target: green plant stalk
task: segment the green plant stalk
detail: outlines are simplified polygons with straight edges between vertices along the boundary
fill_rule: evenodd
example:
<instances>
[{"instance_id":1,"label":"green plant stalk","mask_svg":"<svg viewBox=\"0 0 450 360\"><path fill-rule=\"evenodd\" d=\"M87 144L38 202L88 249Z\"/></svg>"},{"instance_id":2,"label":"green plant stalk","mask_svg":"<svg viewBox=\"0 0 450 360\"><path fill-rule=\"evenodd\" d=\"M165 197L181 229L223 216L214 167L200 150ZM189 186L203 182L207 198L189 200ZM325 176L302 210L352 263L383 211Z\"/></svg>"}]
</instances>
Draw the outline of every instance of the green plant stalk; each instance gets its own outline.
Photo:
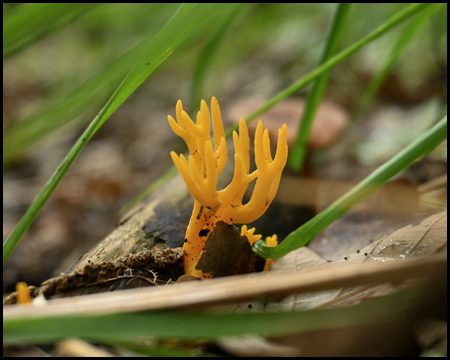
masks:
<instances>
[{"instance_id":1,"label":"green plant stalk","mask_svg":"<svg viewBox=\"0 0 450 360\"><path fill-rule=\"evenodd\" d=\"M9 11L4 19L3 26L3 60L54 32L69 24L81 16L83 16L94 6L99 4L61 3L46 3L42 4L22 4L16 9Z\"/></svg>"},{"instance_id":2,"label":"green plant stalk","mask_svg":"<svg viewBox=\"0 0 450 360\"><path fill-rule=\"evenodd\" d=\"M364 325L391 322L395 319L411 316L416 307L446 294L446 279L432 283L415 285L386 296L369 300L350 307L304 311L241 313L157 312L128 313L111 315L63 316L24 316L3 319L3 344L11 344L48 341L56 341L69 337L78 337L100 341L113 340L118 337L122 339L128 336L154 336L160 338L170 338L193 339L197 338L214 339L224 336L232 336L250 334L259 334L263 336L277 336L325 329L342 328L343 324L350 326Z\"/></svg>"},{"instance_id":3,"label":"green plant stalk","mask_svg":"<svg viewBox=\"0 0 450 360\"><path fill-rule=\"evenodd\" d=\"M142 43L119 57L108 63L103 65L102 68L88 79L75 87L63 97L58 98L43 107L38 113L14 123L14 124L5 130L3 141L3 161L4 165L26 152L29 147L49 134L71 121L70 118L74 119L78 116L86 112L93 104L101 106L104 100L116 87L141 55L146 40L153 38L155 35L152 31L142 42Z\"/></svg>"},{"instance_id":4,"label":"green plant stalk","mask_svg":"<svg viewBox=\"0 0 450 360\"><path fill-rule=\"evenodd\" d=\"M202 51L196 63L193 77L192 96L191 109L198 109L200 105L200 101L205 97L203 95L206 76L214 56L228 31L236 21L240 12L242 11L246 4L242 3L238 3L233 5L229 15L224 20L218 29L214 33Z\"/></svg>"},{"instance_id":5,"label":"green plant stalk","mask_svg":"<svg viewBox=\"0 0 450 360\"><path fill-rule=\"evenodd\" d=\"M246 117L245 120L248 123L271 108L276 104L309 84L319 76L350 56L369 43L377 39L404 21L410 18L431 5L426 3L416 3L409 6L396 14L368 35L336 55L331 58L323 64L307 74L290 86L276 95L265 104ZM230 137L233 132L238 130L239 126L238 123L226 130L225 135Z\"/></svg>"},{"instance_id":6,"label":"green plant stalk","mask_svg":"<svg viewBox=\"0 0 450 360\"><path fill-rule=\"evenodd\" d=\"M313 239L323 230L333 222L345 214L353 206L371 194L391 178L409 165L417 159L433 150L440 142L447 138L447 115L439 122L396 155L368 176L349 191L312 219L288 235L278 246L274 247L267 246L264 241L258 240L253 246L253 251L258 255L265 258L279 258L305 245Z\"/></svg>"},{"instance_id":7,"label":"green plant stalk","mask_svg":"<svg viewBox=\"0 0 450 360\"><path fill-rule=\"evenodd\" d=\"M48 199L81 150L96 131L96 125L102 118L108 107L116 97L121 88L120 85L98 115L90 124L55 171L50 179L32 203L27 211L16 226L3 245L3 264L4 264L25 232L29 227Z\"/></svg>"},{"instance_id":8,"label":"green plant stalk","mask_svg":"<svg viewBox=\"0 0 450 360\"><path fill-rule=\"evenodd\" d=\"M171 166L166 172L157 179L151 183L151 185L147 187L144 191L142 191L128 202L121 208L121 212L124 213L132 209L136 205L145 199L162 186L169 180L178 174L178 170L175 166Z\"/></svg>"},{"instance_id":9,"label":"green plant stalk","mask_svg":"<svg viewBox=\"0 0 450 360\"><path fill-rule=\"evenodd\" d=\"M211 13L213 4L183 4L155 37L146 50L141 58L128 74L102 109L98 116L94 119L56 170L48 182L40 192L27 211L21 219L3 245L3 264L7 260L20 239L31 224L81 150L90 139L111 115L164 60L195 30L202 24L202 18ZM183 33L177 32L178 26L183 26Z\"/></svg>"},{"instance_id":10,"label":"green plant stalk","mask_svg":"<svg viewBox=\"0 0 450 360\"><path fill-rule=\"evenodd\" d=\"M299 172L303 166L304 159L307 151L307 145L310 135L317 108L324 94L328 81L329 71L325 71L317 78L308 96L304 113L303 114L296 139L288 158L288 163L295 172ZM339 3L334 15L332 23L330 27L327 40L320 60L319 65L325 63L334 53L343 32L350 8L350 3Z\"/></svg>"},{"instance_id":11,"label":"green plant stalk","mask_svg":"<svg viewBox=\"0 0 450 360\"><path fill-rule=\"evenodd\" d=\"M365 45L378 38L393 28L417 13L425 9L430 4L413 4L395 15L367 36L345 50L336 55L314 70L310 72L293 84L284 90L280 92L265 104L246 117L245 121L249 123L263 113L270 109L276 104L304 87L328 70L347 58ZM132 208L141 200L152 193L156 189L152 184L123 207L121 211L126 211ZM231 136L234 131L238 131L239 124L230 127L225 130L225 137ZM167 173L162 176L167 180L172 177ZM172 174L176 174L173 170L175 166L169 170Z\"/></svg>"},{"instance_id":12,"label":"green plant stalk","mask_svg":"<svg viewBox=\"0 0 450 360\"><path fill-rule=\"evenodd\" d=\"M43 142L47 136L69 123L76 123L88 121L95 115L95 109L99 109L103 105L144 52L156 34L155 27L153 23L145 34L140 35L136 46L124 52L117 54L114 59L107 60L85 75L76 77L68 76L61 80L65 84L73 84L71 88L62 92L58 88L50 94L49 100L34 113L30 115L16 119L7 125L4 130L3 141L3 163L4 167L10 162L32 151L36 152L36 146L31 147L38 142ZM159 17L162 12L154 9L152 16Z\"/></svg>"},{"instance_id":13,"label":"green plant stalk","mask_svg":"<svg viewBox=\"0 0 450 360\"><path fill-rule=\"evenodd\" d=\"M218 14L220 10L229 5L221 5L221 8L217 8L217 4L195 3L182 5L153 40L149 47L145 50L142 57L133 68L131 76L128 76L121 92L117 96L105 114L106 119L110 117L117 109L144 81L184 40L203 24L204 17ZM163 32L171 34L175 34L178 36L159 36ZM102 127L102 123L98 123L98 128ZM153 61L146 62L150 57ZM180 33L180 26L184 30Z\"/></svg>"},{"instance_id":14,"label":"green plant stalk","mask_svg":"<svg viewBox=\"0 0 450 360\"><path fill-rule=\"evenodd\" d=\"M397 62L397 61L411 41L433 13L440 8L442 4L433 4L433 5L418 15L413 19L411 21L403 31L379 70L366 87L358 100L352 115L352 119L357 119L366 109L376 95Z\"/></svg>"}]
</instances>

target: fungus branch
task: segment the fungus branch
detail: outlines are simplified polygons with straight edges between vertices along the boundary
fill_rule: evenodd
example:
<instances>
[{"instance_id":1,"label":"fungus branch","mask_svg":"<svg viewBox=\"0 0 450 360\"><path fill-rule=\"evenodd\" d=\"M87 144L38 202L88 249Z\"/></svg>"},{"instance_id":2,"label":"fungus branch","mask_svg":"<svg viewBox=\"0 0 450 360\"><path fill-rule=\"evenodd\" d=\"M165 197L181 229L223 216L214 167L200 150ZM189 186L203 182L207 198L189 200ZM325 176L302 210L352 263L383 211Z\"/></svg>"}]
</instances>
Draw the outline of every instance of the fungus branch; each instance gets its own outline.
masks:
<instances>
[{"instance_id":1,"label":"fungus branch","mask_svg":"<svg viewBox=\"0 0 450 360\"><path fill-rule=\"evenodd\" d=\"M170 126L176 134L184 139L190 151L189 162L182 154L178 156L175 152L171 151L171 156L195 201L193 213L186 234L186 238L184 246L185 257L184 264L186 273L199 277L208 278L211 274L205 274L194 268L203 249L207 234L214 229L216 223L221 220L228 224L239 223L244 224L252 222L261 216L266 210L272 201L278 188L282 171L286 163L287 155L287 130L285 124L279 132L276 156L272 158L268 131L263 129L262 121L258 124L255 137L255 160L257 169L250 174L250 153L248 128L243 118L239 122L239 134L233 133L235 168L233 179L225 189L217 191L217 177L226 165L228 153L218 101L213 97L211 103L212 118L214 134L215 151L210 139L210 113L205 101L201 101L201 107L195 124L183 109L181 101L177 102L176 111L177 122L170 115L168 118ZM248 230L245 225L240 232L247 237L251 245L262 236L254 234L254 229ZM256 179L254 191L248 203L242 205L242 200L250 182Z\"/></svg>"}]
</instances>

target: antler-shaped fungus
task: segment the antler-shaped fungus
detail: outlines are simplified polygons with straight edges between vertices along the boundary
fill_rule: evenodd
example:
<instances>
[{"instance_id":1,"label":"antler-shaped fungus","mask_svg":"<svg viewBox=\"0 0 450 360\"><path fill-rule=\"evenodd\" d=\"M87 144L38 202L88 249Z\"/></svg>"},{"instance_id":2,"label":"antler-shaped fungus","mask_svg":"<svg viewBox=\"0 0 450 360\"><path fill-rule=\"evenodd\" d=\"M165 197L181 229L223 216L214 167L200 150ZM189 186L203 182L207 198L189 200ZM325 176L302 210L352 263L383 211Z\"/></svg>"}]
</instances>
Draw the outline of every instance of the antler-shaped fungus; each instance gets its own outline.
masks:
<instances>
[{"instance_id":1,"label":"antler-shaped fungus","mask_svg":"<svg viewBox=\"0 0 450 360\"><path fill-rule=\"evenodd\" d=\"M228 155L219 105L217 100L214 96L211 101L212 120L213 124L215 147L215 152L210 139L210 114L206 103L203 99L195 124L183 109L180 99L176 107L177 123L172 117L168 116L169 123L174 132L185 140L190 152L189 163L183 155L178 155L172 151L171 156L195 201L194 208L186 234L186 239L184 245L184 266L186 274L208 279L211 274L206 274L195 268L199 257L204 249L204 243L209 232L213 230L218 220L230 224L238 223L243 224L252 222L258 218L265 212L275 196L278 188L281 175L287 159L287 131L285 123L279 132L277 151L274 159L271 155L268 130L263 130L262 121L258 123L255 136L255 160L257 169L250 174L250 154L248 129L244 119L240 118L239 133L233 132L233 139L235 150L235 169L232 181L225 189L217 191L217 176L225 167ZM242 205L242 200L250 182L256 179L256 183L251 198L248 203ZM262 236L254 234L254 229L248 230L244 225L240 233L247 236L251 245Z\"/></svg>"}]
</instances>

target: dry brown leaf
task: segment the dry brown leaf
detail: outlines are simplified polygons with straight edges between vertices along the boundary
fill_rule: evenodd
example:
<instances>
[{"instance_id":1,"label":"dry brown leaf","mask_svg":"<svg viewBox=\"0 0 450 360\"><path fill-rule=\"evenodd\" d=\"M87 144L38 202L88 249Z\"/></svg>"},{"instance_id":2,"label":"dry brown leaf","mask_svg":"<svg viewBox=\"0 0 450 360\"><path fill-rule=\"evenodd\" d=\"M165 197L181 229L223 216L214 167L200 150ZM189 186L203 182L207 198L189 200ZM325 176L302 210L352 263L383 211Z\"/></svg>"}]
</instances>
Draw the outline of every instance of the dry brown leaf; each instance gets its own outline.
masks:
<instances>
[{"instance_id":1,"label":"dry brown leaf","mask_svg":"<svg viewBox=\"0 0 450 360\"><path fill-rule=\"evenodd\" d=\"M332 262L319 261L316 254L311 254L311 250L304 248L299 249L280 259L275 260L272 266L273 271L282 271L289 266L286 262L294 261L296 271L306 271L326 267L334 268L351 264L361 264L365 262L385 262L405 259L412 256L425 255L431 255L447 250L447 212L431 216L416 226L408 226L398 230L351 255L346 256L342 259ZM360 287L356 289L344 289L331 291L314 295L299 296L295 295L289 299L285 299L283 303L272 304L275 308L279 304L283 310L301 310L316 307L328 303L328 307L335 306L338 300L345 300L345 304L360 300L364 297L382 296L390 292L395 288L390 284L373 287ZM294 254L297 252L304 254L302 255Z\"/></svg>"},{"instance_id":2,"label":"dry brown leaf","mask_svg":"<svg viewBox=\"0 0 450 360\"><path fill-rule=\"evenodd\" d=\"M366 263L382 262L396 262L417 255L432 255L445 251L447 242L447 217L445 212L430 217L416 226L410 226L400 229L346 258L333 262L328 262L311 250L304 247L290 253L284 257L274 261L271 273L290 273L298 271L305 274L313 270L328 268L332 269ZM301 356L362 356L403 355L415 347L413 330L414 319L395 319L390 323L345 327L290 335L271 339L270 344L284 346ZM387 295L396 289L399 284L388 283L374 286L364 286L298 294L292 295L277 302L244 304L227 306L228 310L233 312L276 311L295 311L316 308L340 307L360 302L369 298ZM247 337L240 347L236 340L221 339L219 346L237 356L245 356L246 352L241 347L252 340ZM263 356L265 346L253 342L252 352L258 356Z\"/></svg>"},{"instance_id":3,"label":"dry brown leaf","mask_svg":"<svg viewBox=\"0 0 450 360\"><path fill-rule=\"evenodd\" d=\"M212 273L213 278L240 274L255 273L256 255L252 250L247 237L241 236L239 230L232 225L228 225L222 221L219 221L213 231L209 234L205 243L204 250L200 256L195 269L201 270L205 273Z\"/></svg>"},{"instance_id":4,"label":"dry brown leaf","mask_svg":"<svg viewBox=\"0 0 450 360\"><path fill-rule=\"evenodd\" d=\"M373 241L409 224L416 223L425 217L435 213L440 210L430 212L419 203L419 194L416 186L405 182L394 181L387 184L353 208L341 218L334 222L317 236L308 246L323 258L330 260L336 260L368 245ZM332 181L284 176L281 181L279 190L274 202L285 204L315 208L318 212L324 209L355 185L354 183L346 181Z\"/></svg>"},{"instance_id":5,"label":"dry brown leaf","mask_svg":"<svg viewBox=\"0 0 450 360\"><path fill-rule=\"evenodd\" d=\"M402 260L413 256L424 255L431 255L446 251L447 243L447 212L431 216L415 226L410 226L400 229L364 248L337 261L329 262L318 255L307 247L303 247L290 253L282 258L276 259L273 263L270 273L276 273L285 274L295 272L300 272L304 274L312 270L327 269L331 272L337 268L376 262L382 263ZM324 307L327 303L328 307L358 302L365 298L386 295L396 288L390 284L383 284L375 287L371 286L365 286L354 288L334 289L313 293L294 294L278 302L271 302L267 304L255 302L251 306L252 311L264 310L275 311L285 311L308 310L319 306ZM228 310L245 312L249 311L248 303L228 307Z\"/></svg>"}]
</instances>

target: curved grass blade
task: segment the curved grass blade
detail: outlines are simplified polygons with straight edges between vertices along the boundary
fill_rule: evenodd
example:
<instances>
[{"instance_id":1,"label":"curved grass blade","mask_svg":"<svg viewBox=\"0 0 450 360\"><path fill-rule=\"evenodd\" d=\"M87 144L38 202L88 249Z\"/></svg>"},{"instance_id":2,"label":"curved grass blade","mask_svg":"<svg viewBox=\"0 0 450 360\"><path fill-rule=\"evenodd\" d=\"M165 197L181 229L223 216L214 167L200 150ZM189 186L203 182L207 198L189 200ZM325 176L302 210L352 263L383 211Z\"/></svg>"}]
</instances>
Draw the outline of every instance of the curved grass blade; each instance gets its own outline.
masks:
<instances>
[{"instance_id":1,"label":"curved grass blade","mask_svg":"<svg viewBox=\"0 0 450 360\"><path fill-rule=\"evenodd\" d=\"M276 95L265 104L246 117L245 120L248 123L271 108L276 104L309 84L319 76L347 58L369 43L377 39L404 21L415 15L431 5L426 3L414 3L393 16L368 35L331 58L323 64L307 74L290 86ZM229 128L225 131L225 136L230 136L233 132L238 130L239 125L236 125Z\"/></svg>"},{"instance_id":2,"label":"curved grass blade","mask_svg":"<svg viewBox=\"0 0 450 360\"><path fill-rule=\"evenodd\" d=\"M80 82L78 78L73 79L69 77L62 79L67 84L75 84L71 89L52 99L35 113L24 118L18 119L4 130L3 145L3 166L32 150L31 147L37 142L44 140L46 136L54 132L70 122L84 121L88 120L87 114L95 114L94 110L104 105L110 95L117 87L132 67L143 54L157 33L156 25L148 25L148 31L142 35L138 45L112 60L102 64L90 74L88 78ZM146 12L151 11L151 16L165 18L168 14L165 8L157 7L153 4L150 8L145 8ZM151 19L153 23L157 20Z\"/></svg>"},{"instance_id":3,"label":"curved grass blade","mask_svg":"<svg viewBox=\"0 0 450 360\"><path fill-rule=\"evenodd\" d=\"M87 142L113 113L137 88L187 37L203 23L202 19L213 14L217 14L217 7L213 4L183 4L178 10L148 45L142 57L126 77L103 108L99 114L91 123L56 170L48 182L38 195L6 241L3 246L3 262L4 264L22 236L31 224L62 178L78 154Z\"/></svg>"},{"instance_id":4,"label":"curved grass blade","mask_svg":"<svg viewBox=\"0 0 450 360\"><path fill-rule=\"evenodd\" d=\"M178 171L176 167L172 165L166 172L157 179L150 184L147 188L142 191L121 208L121 212L124 213L130 210L153 193L162 186L168 181L178 174Z\"/></svg>"},{"instance_id":5,"label":"curved grass blade","mask_svg":"<svg viewBox=\"0 0 450 360\"><path fill-rule=\"evenodd\" d=\"M28 4L22 4L7 14L3 22L3 60L20 51L45 37L69 24L80 17L85 15L91 8L98 4L74 3L43 3L39 4L33 3Z\"/></svg>"},{"instance_id":6,"label":"curved grass blade","mask_svg":"<svg viewBox=\"0 0 450 360\"><path fill-rule=\"evenodd\" d=\"M152 30L145 37L141 44L115 59L105 64L91 76L64 95L55 99L47 104L36 113L28 117L14 123L4 131L3 144L3 161L4 165L27 152L30 147L67 123L76 119L76 117L86 112L94 106L101 106L107 97L116 87L142 54L143 48L155 35ZM70 83L72 79L67 79L66 82Z\"/></svg>"},{"instance_id":7,"label":"curved grass blade","mask_svg":"<svg viewBox=\"0 0 450 360\"><path fill-rule=\"evenodd\" d=\"M444 4L433 4L433 5L415 17L402 32L397 41L392 48L380 69L365 88L357 102L353 114L352 118L357 119L364 111L376 95L378 91L383 84L397 62L398 58L402 55L409 44L415 37L420 29L424 26L426 22L433 13Z\"/></svg>"},{"instance_id":8,"label":"curved grass blade","mask_svg":"<svg viewBox=\"0 0 450 360\"><path fill-rule=\"evenodd\" d=\"M306 152L307 146L316 112L318 106L323 96L328 81L329 71L324 71L316 80L308 96L298 133L292 149L289 154L288 163L295 172L299 172L302 168ZM347 20L350 7L350 3L340 3L337 8L330 28L328 36L319 64L322 64L328 60L335 51L344 29L344 25Z\"/></svg>"},{"instance_id":9,"label":"curved grass blade","mask_svg":"<svg viewBox=\"0 0 450 360\"><path fill-rule=\"evenodd\" d=\"M192 97L191 107L195 109L199 107L200 102L203 98L203 91L206 75L208 71L214 55L228 31L235 22L240 12L249 4L238 3L233 5L233 7L230 12L229 16L226 17L219 28L215 32L207 43L200 55L196 63L193 76Z\"/></svg>"},{"instance_id":10,"label":"curved grass blade","mask_svg":"<svg viewBox=\"0 0 450 360\"><path fill-rule=\"evenodd\" d=\"M254 252L260 256L266 258L278 258L283 256L294 250L304 246L318 235L323 229L342 216L353 206L371 194L391 178L402 170L409 166L415 160L431 151L440 143L447 138L447 115L439 122L396 155L369 175L349 191L312 219L288 235L278 246L274 247L267 246L264 241L258 240L253 247Z\"/></svg>"},{"instance_id":11,"label":"curved grass blade","mask_svg":"<svg viewBox=\"0 0 450 360\"><path fill-rule=\"evenodd\" d=\"M364 46L380 37L393 28L414 15L428 7L430 4L413 4L392 17L387 21L371 33L359 41L333 57L317 68L304 76L296 82L284 90L280 92L265 104L246 117L245 121L249 123L263 113L267 111L279 102L303 88L311 82L336 65L350 56ZM123 207L121 211L127 211L137 204L141 200L158 188L152 184ZM233 131L238 131L239 125L234 125L225 130L225 136L228 137L232 135ZM174 167L162 176L167 180L171 178L170 172L175 175ZM161 185L165 182L160 182Z\"/></svg>"},{"instance_id":12,"label":"curved grass blade","mask_svg":"<svg viewBox=\"0 0 450 360\"><path fill-rule=\"evenodd\" d=\"M221 15L229 5L221 5L200 3L202 4L183 4L175 14L153 40L149 47L144 52L143 58L137 63L123 85L123 90L119 93L105 113L103 122L99 122L97 129L102 126L103 123L143 82L190 34L204 23L204 19Z\"/></svg>"}]
</instances>

